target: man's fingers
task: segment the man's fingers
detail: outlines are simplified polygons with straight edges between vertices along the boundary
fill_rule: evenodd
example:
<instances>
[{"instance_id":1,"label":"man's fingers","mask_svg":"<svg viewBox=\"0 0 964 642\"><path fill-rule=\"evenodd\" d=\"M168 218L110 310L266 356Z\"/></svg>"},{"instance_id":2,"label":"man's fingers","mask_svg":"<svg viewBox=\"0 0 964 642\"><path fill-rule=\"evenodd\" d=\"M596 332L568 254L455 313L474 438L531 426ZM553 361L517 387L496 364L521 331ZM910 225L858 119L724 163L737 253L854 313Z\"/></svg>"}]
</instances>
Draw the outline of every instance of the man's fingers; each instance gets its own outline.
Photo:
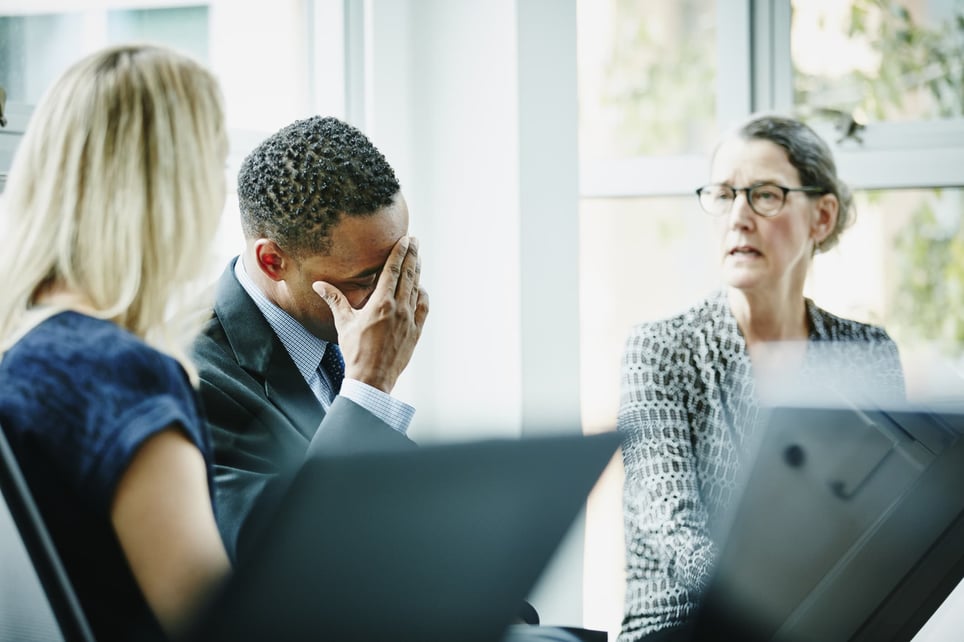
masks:
<instances>
[{"instance_id":1,"label":"man's fingers","mask_svg":"<svg viewBox=\"0 0 964 642\"><path fill-rule=\"evenodd\" d=\"M416 288L417 300L414 317L415 322L420 332L424 325L429 311L429 297L427 291L422 288Z\"/></svg>"},{"instance_id":2,"label":"man's fingers","mask_svg":"<svg viewBox=\"0 0 964 642\"><path fill-rule=\"evenodd\" d=\"M373 296L388 297L394 297L399 278L402 271L402 265L409 249L410 243L410 237L404 236L397 241L383 267L374 291Z\"/></svg>"},{"instance_id":3,"label":"man's fingers","mask_svg":"<svg viewBox=\"0 0 964 642\"><path fill-rule=\"evenodd\" d=\"M417 306L419 297L422 291L420 287L414 287L411 291L409 297L409 307L414 309Z\"/></svg>"},{"instance_id":4,"label":"man's fingers","mask_svg":"<svg viewBox=\"0 0 964 642\"><path fill-rule=\"evenodd\" d=\"M400 302L406 302L411 306L415 306L419 284L421 265L420 257L418 251L418 240L413 237L410 241L409 249L403 261L396 291L396 299Z\"/></svg>"},{"instance_id":5,"label":"man's fingers","mask_svg":"<svg viewBox=\"0 0 964 642\"><path fill-rule=\"evenodd\" d=\"M427 294L424 289L421 288L420 283L421 261L420 254L417 258L415 268L415 280L410 292L410 298L409 303L410 307L414 308L417 306L420 296L425 296L427 302Z\"/></svg>"}]
</instances>

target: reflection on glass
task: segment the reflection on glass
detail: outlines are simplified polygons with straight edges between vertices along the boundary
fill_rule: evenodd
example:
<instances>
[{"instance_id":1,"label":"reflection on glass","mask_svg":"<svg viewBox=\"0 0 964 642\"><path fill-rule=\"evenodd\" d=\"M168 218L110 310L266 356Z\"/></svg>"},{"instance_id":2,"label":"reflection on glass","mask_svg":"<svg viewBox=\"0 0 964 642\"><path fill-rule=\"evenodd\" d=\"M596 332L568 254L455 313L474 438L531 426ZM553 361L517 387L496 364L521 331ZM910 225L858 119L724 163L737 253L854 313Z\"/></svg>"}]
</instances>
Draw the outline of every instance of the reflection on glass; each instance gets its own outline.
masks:
<instances>
[{"instance_id":1,"label":"reflection on glass","mask_svg":"<svg viewBox=\"0 0 964 642\"><path fill-rule=\"evenodd\" d=\"M791 42L795 104L817 116L832 117L852 114L859 122L930 120L964 115L964 0L793 0Z\"/></svg>"},{"instance_id":2,"label":"reflection on glass","mask_svg":"<svg viewBox=\"0 0 964 642\"><path fill-rule=\"evenodd\" d=\"M716 41L716 2L712 0L682 0L678 2L659 0L577 0L577 28L581 155L585 160L616 159L644 155L666 155L692 152L703 153L715 135Z\"/></svg>"}]
</instances>

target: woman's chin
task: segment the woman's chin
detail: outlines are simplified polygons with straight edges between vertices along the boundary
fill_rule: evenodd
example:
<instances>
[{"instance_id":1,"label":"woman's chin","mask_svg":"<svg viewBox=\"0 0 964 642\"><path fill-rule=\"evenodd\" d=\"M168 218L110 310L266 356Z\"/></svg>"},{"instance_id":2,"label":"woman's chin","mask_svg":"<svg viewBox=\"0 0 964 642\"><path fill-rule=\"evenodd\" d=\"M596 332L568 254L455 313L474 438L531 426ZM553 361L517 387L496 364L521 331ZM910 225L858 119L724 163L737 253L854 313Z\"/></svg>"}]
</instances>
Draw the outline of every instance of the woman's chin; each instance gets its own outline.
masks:
<instances>
[{"instance_id":1,"label":"woman's chin","mask_svg":"<svg viewBox=\"0 0 964 642\"><path fill-rule=\"evenodd\" d=\"M742 267L738 268L727 267L723 271L723 283L730 287L743 290L753 289L761 284L764 276L760 270L748 269Z\"/></svg>"}]
</instances>

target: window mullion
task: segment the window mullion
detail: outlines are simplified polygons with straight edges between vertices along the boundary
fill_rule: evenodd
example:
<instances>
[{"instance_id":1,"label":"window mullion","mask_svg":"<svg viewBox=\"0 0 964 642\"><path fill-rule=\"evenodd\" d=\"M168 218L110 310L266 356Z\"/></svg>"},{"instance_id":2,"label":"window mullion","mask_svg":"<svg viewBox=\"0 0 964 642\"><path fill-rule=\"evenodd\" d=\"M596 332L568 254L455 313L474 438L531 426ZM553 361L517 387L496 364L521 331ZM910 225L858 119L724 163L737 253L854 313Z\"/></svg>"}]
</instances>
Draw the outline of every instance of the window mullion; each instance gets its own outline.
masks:
<instances>
[{"instance_id":1,"label":"window mullion","mask_svg":"<svg viewBox=\"0 0 964 642\"><path fill-rule=\"evenodd\" d=\"M755 0L745 0L741 2L734 2L727 0L717 0L717 58L718 62L716 88L717 121L723 129L729 124L742 118L751 111L753 98L751 71L751 59L753 48L751 41L751 19Z\"/></svg>"}]
</instances>

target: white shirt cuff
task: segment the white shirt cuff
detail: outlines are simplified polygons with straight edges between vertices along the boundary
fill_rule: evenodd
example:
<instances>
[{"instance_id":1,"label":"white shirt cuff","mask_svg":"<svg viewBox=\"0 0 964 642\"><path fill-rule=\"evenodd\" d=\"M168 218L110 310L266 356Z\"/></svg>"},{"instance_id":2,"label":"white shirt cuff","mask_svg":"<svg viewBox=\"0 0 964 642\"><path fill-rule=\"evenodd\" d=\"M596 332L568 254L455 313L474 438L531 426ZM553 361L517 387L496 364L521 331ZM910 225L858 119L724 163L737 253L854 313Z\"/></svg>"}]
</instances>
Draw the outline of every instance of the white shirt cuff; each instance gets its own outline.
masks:
<instances>
[{"instance_id":1,"label":"white shirt cuff","mask_svg":"<svg viewBox=\"0 0 964 642\"><path fill-rule=\"evenodd\" d=\"M400 433L406 434L415 412L414 407L398 400L383 391L357 380L346 377L342 382L340 394L372 413L378 418Z\"/></svg>"}]
</instances>

